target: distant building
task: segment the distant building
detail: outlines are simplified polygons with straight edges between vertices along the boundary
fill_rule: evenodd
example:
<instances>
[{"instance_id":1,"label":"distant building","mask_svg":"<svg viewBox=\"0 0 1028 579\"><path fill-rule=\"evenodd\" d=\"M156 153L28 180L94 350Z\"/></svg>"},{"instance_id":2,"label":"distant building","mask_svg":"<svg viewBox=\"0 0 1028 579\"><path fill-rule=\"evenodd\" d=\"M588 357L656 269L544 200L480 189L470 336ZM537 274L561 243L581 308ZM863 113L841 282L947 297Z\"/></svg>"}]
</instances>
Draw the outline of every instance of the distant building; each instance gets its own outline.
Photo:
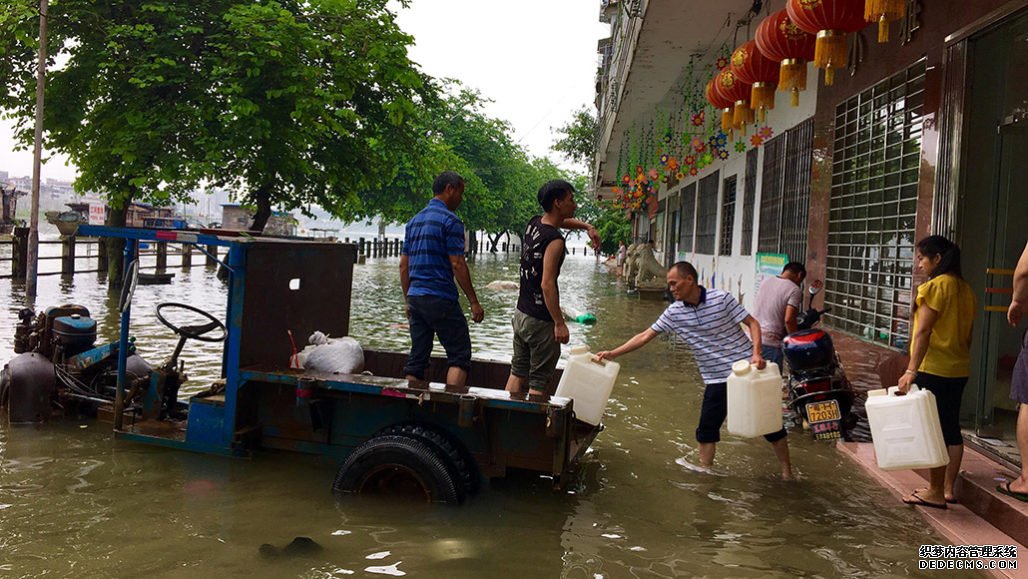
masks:
<instances>
[{"instance_id":1,"label":"distant building","mask_svg":"<svg viewBox=\"0 0 1028 579\"><path fill-rule=\"evenodd\" d=\"M253 220L254 214L250 209L234 203L222 204L222 217L221 228L231 230L248 230ZM264 233L269 235L290 236L296 235L297 219L287 212L279 211L274 211L268 221L264 229Z\"/></svg>"}]
</instances>

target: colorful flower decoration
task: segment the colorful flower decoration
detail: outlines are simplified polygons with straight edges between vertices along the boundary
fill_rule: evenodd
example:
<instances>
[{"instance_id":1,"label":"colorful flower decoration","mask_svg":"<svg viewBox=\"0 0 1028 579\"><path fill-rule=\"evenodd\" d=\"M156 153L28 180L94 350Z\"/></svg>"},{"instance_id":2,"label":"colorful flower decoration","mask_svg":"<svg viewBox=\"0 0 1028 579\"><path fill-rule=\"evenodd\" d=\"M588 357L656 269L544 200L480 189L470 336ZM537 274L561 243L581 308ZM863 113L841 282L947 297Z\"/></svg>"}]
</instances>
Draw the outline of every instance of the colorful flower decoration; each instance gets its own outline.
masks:
<instances>
[{"instance_id":1,"label":"colorful flower decoration","mask_svg":"<svg viewBox=\"0 0 1028 579\"><path fill-rule=\"evenodd\" d=\"M622 182L626 185L630 183L631 179L629 175L628 174L624 174L622 178Z\"/></svg>"},{"instance_id":2,"label":"colorful flower decoration","mask_svg":"<svg viewBox=\"0 0 1028 579\"><path fill-rule=\"evenodd\" d=\"M716 136L710 136L707 142L711 148L717 148L719 147L718 143L717 138Z\"/></svg>"},{"instance_id":3,"label":"colorful flower decoration","mask_svg":"<svg viewBox=\"0 0 1028 579\"><path fill-rule=\"evenodd\" d=\"M612 192L616 195L620 195L621 193L621 189L618 187L614 187L612 190Z\"/></svg>"},{"instance_id":4,"label":"colorful flower decoration","mask_svg":"<svg viewBox=\"0 0 1028 579\"><path fill-rule=\"evenodd\" d=\"M679 166L678 160L674 157L670 157L668 161L667 166L670 172L674 172L678 170Z\"/></svg>"},{"instance_id":5,"label":"colorful flower decoration","mask_svg":"<svg viewBox=\"0 0 1028 579\"><path fill-rule=\"evenodd\" d=\"M693 115L692 116L691 121L694 126L702 126L705 121L705 113L706 112L702 111L698 113Z\"/></svg>"},{"instance_id":6,"label":"colorful flower decoration","mask_svg":"<svg viewBox=\"0 0 1028 579\"><path fill-rule=\"evenodd\" d=\"M676 179L680 180L684 179L685 175L685 174L681 172L677 172L675 176L676 178Z\"/></svg>"},{"instance_id":7,"label":"colorful flower decoration","mask_svg":"<svg viewBox=\"0 0 1028 579\"><path fill-rule=\"evenodd\" d=\"M689 173L690 176L695 176L698 174L698 170L697 167L694 166L690 168Z\"/></svg>"},{"instance_id":8,"label":"colorful flower decoration","mask_svg":"<svg viewBox=\"0 0 1028 579\"><path fill-rule=\"evenodd\" d=\"M751 137L750 141L753 146L758 146L762 145L763 141L763 138L758 134L756 134Z\"/></svg>"},{"instance_id":9,"label":"colorful flower decoration","mask_svg":"<svg viewBox=\"0 0 1028 579\"><path fill-rule=\"evenodd\" d=\"M724 70L730 64L727 57L722 56L717 59L716 64L718 70Z\"/></svg>"},{"instance_id":10,"label":"colorful flower decoration","mask_svg":"<svg viewBox=\"0 0 1028 579\"><path fill-rule=\"evenodd\" d=\"M736 151L741 153L746 151L746 143L741 140L736 142L734 146Z\"/></svg>"},{"instance_id":11,"label":"colorful flower decoration","mask_svg":"<svg viewBox=\"0 0 1028 579\"><path fill-rule=\"evenodd\" d=\"M726 149L721 149L717 152L718 156L721 160L727 160L729 157L729 151Z\"/></svg>"},{"instance_id":12,"label":"colorful flower decoration","mask_svg":"<svg viewBox=\"0 0 1028 579\"><path fill-rule=\"evenodd\" d=\"M724 132L720 131L715 135L716 146L720 148L724 148L727 144L727 136Z\"/></svg>"},{"instance_id":13,"label":"colorful flower decoration","mask_svg":"<svg viewBox=\"0 0 1028 579\"><path fill-rule=\"evenodd\" d=\"M693 137L691 143L691 147L698 152L702 151L705 147L703 140L699 137Z\"/></svg>"},{"instance_id":14,"label":"colorful flower decoration","mask_svg":"<svg viewBox=\"0 0 1028 579\"><path fill-rule=\"evenodd\" d=\"M671 131L667 131L664 135L663 140L666 143L671 143L672 139L673 139L673 135Z\"/></svg>"},{"instance_id":15,"label":"colorful flower decoration","mask_svg":"<svg viewBox=\"0 0 1028 579\"><path fill-rule=\"evenodd\" d=\"M685 165L690 166L695 165L696 161L695 157L692 155L688 155L684 157L683 162Z\"/></svg>"},{"instance_id":16,"label":"colorful flower decoration","mask_svg":"<svg viewBox=\"0 0 1028 579\"><path fill-rule=\"evenodd\" d=\"M760 128L758 132L762 139L767 140L771 139L773 135L773 129L769 126L765 126Z\"/></svg>"},{"instance_id":17,"label":"colorful flower decoration","mask_svg":"<svg viewBox=\"0 0 1028 579\"><path fill-rule=\"evenodd\" d=\"M650 169L649 174L649 180L652 181L659 179L659 172L655 169Z\"/></svg>"},{"instance_id":18,"label":"colorful flower decoration","mask_svg":"<svg viewBox=\"0 0 1028 579\"><path fill-rule=\"evenodd\" d=\"M713 155L708 152L703 155L702 159L704 166L710 165L713 161Z\"/></svg>"},{"instance_id":19,"label":"colorful flower decoration","mask_svg":"<svg viewBox=\"0 0 1028 579\"><path fill-rule=\"evenodd\" d=\"M665 154L664 154L660 156L660 161L661 165L667 165L669 161L669 155Z\"/></svg>"}]
</instances>

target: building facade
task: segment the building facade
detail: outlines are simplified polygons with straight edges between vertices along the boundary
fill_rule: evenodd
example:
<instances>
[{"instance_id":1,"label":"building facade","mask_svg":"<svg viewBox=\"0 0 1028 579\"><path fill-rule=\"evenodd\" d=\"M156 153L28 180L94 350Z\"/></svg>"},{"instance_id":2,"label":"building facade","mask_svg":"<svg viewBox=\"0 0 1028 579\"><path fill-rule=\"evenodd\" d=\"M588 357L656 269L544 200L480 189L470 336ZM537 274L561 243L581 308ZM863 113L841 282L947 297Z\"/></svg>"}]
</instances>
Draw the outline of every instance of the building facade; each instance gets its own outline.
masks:
<instances>
[{"instance_id":1,"label":"building facade","mask_svg":"<svg viewBox=\"0 0 1028 579\"><path fill-rule=\"evenodd\" d=\"M980 303L972 354L972 370L963 405L964 432L981 447L1012 461L1015 406L1008 396L1011 373L1023 333L1005 323L1013 267L1028 237L1028 166L1022 160L1028 157L1028 0L907 0L905 19L892 24L889 42L879 44L873 25L849 36L849 68L835 72L833 85L825 86L821 71L808 64L808 83L795 108L780 91L776 108L748 127L748 135L729 134L723 144L709 138L722 135L707 117L701 131L679 120L697 115L696 79L707 80L737 45L749 39L760 20L785 6L785 0L766 1L756 14L752 2L727 1L708 8L667 0L601 4L601 15L612 24L611 40L602 43L597 99L599 124L594 179L600 196L624 200L626 185L652 200L632 210L636 240L655 239L669 258L693 261L706 285L729 290L750 308L762 273L785 259L805 262L812 278L825 280L824 304L833 308L828 321L851 375L865 388L894 380L883 368L909 350L911 298L921 280L912 266L915 241L933 233L945 235L963 247L963 275L975 289ZM688 171L665 171L664 154L681 166L689 155ZM709 153L712 146L718 153L701 167L695 157ZM639 167L648 186L636 185ZM647 179L652 165L658 179ZM717 114L707 105L704 116Z\"/></svg>"}]
</instances>

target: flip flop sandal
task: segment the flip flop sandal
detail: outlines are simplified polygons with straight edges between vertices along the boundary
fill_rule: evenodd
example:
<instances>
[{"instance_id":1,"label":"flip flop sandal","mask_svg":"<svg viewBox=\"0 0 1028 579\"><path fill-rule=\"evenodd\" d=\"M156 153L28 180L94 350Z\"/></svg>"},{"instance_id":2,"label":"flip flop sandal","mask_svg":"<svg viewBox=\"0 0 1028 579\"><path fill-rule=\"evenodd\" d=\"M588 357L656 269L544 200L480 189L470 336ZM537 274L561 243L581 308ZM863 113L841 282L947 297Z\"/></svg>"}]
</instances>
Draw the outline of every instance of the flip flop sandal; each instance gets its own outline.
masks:
<instances>
[{"instance_id":1,"label":"flip flop sandal","mask_svg":"<svg viewBox=\"0 0 1028 579\"><path fill-rule=\"evenodd\" d=\"M1028 493L1014 491L1010 489L1011 481L1009 481L1004 484L1000 484L995 489L1002 494L1023 502L1028 502Z\"/></svg>"},{"instance_id":2,"label":"flip flop sandal","mask_svg":"<svg viewBox=\"0 0 1028 579\"><path fill-rule=\"evenodd\" d=\"M916 506L921 506L945 510L949 506L945 503L934 503L924 500L915 490L912 494L901 500L906 504Z\"/></svg>"},{"instance_id":3,"label":"flip flop sandal","mask_svg":"<svg viewBox=\"0 0 1028 579\"><path fill-rule=\"evenodd\" d=\"M959 502L958 499L954 498L952 499L946 499L946 503L951 504L956 504ZM928 488L919 488L921 489L917 489L913 492L923 492L929 490Z\"/></svg>"}]
</instances>

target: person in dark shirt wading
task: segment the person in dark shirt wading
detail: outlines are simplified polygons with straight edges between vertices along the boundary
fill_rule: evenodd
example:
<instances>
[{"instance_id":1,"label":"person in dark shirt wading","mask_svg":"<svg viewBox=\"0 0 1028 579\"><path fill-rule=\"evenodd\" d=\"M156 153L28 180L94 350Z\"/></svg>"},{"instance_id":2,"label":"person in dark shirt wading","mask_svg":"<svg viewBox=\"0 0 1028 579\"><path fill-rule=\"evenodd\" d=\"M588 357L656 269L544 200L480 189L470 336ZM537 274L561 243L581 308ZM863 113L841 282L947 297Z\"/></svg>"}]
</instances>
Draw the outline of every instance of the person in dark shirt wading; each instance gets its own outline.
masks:
<instances>
[{"instance_id":1,"label":"person in dark shirt wading","mask_svg":"<svg viewBox=\"0 0 1028 579\"><path fill-rule=\"evenodd\" d=\"M484 318L484 311L477 298L464 255L464 226L454 212L463 201L464 181L459 174L447 171L439 175L433 183L434 199L407 224L399 269L409 323L412 346L404 371L408 380L423 380L433 346L433 339L436 334L447 355L447 384L464 386L470 367L472 350L467 322L459 303L455 279L469 300L473 321L479 324Z\"/></svg>"},{"instance_id":2,"label":"person in dark shirt wading","mask_svg":"<svg viewBox=\"0 0 1028 579\"><path fill-rule=\"evenodd\" d=\"M546 389L560 356L560 344L569 343L569 333L561 308L557 281L565 255L565 240L559 228L586 230L594 247L599 248L599 236L592 225L573 218L577 206L572 185L562 179L546 182L539 190L537 198L545 213L530 219L524 237L521 257L519 298L512 320L514 332L511 373L506 386L507 392L522 393L527 385L531 395L553 394Z\"/></svg>"}]
</instances>

